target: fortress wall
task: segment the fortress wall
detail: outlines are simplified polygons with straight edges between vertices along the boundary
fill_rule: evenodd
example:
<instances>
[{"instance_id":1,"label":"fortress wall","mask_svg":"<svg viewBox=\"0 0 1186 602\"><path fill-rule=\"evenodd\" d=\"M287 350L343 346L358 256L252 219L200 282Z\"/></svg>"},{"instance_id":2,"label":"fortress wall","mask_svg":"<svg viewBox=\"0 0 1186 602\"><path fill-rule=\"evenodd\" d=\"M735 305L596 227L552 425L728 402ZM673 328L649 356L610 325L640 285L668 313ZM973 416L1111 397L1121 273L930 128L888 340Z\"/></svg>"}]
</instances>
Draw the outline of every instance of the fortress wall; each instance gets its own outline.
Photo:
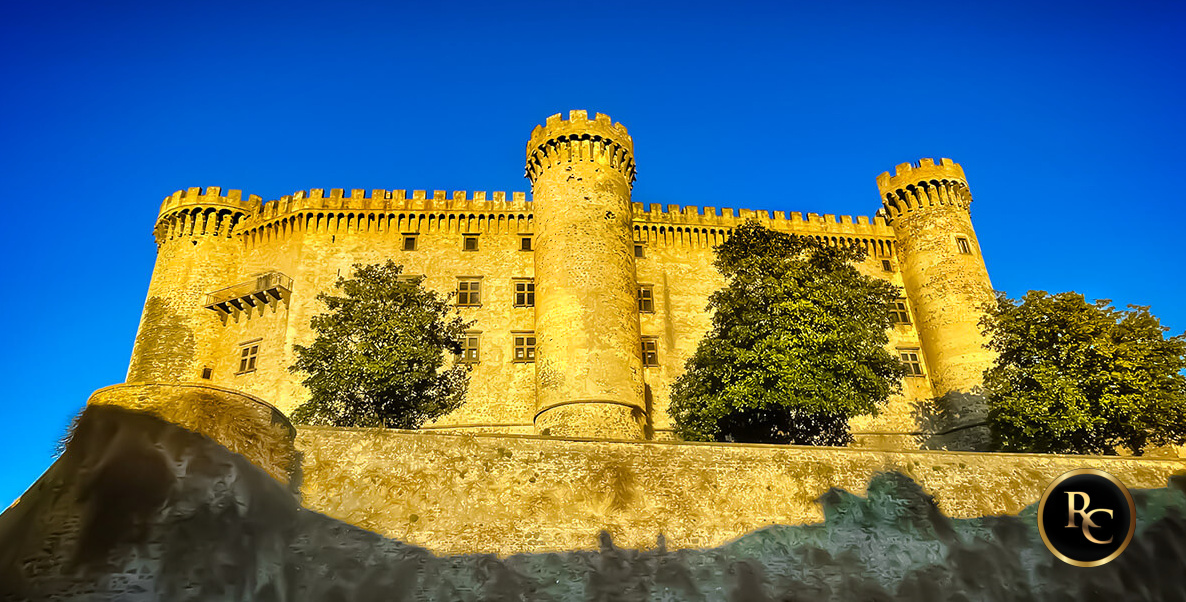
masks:
<instances>
[{"instance_id":1,"label":"fortress wall","mask_svg":"<svg viewBox=\"0 0 1186 602\"><path fill-rule=\"evenodd\" d=\"M212 439L234 452L242 455L282 483L289 485L296 460L292 443L295 431L283 414L259 398L225 388L194 383L134 383L109 386L95 391L88 401L88 405L108 405L147 413Z\"/></svg>"},{"instance_id":2,"label":"fortress wall","mask_svg":"<svg viewBox=\"0 0 1186 602\"><path fill-rule=\"evenodd\" d=\"M277 213L273 208L293 200L270 201L244 231L244 261L235 282L259 272L277 270L293 278L293 295L288 306L277 309L286 316L269 322L252 318L226 325L222 341L224 358L236 358L240 343L259 336L259 329L267 330L257 372L232 376L227 386L261 392L266 391L280 409L288 413L308 397L297 376L286 372L294 359L292 344L309 344L313 337L309 321L325 307L315 299L319 292L333 293L337 277L350 275L354 263L379 263L391 259L405 266L404 274L425 276L425 286L446 294L456 290L458 276L482 276L482 307L461 309L462 317L478 320L473 329L481 332L480 363L473 368L467 405L439 421L436 426L482 425L510 432L531 432L534 400L534 365L512 362L512 331L533 331L534 309L513 307L514 278L533 278L532 253L520 251L520 237L531 234L531 213L474 214L440 210L405 213L319 208L292 214ZM478 234L480 251L472 252L462 250L463 233ZM404 234L417 234L417 250L403 251ZM348 206L359 199L296 199ZM514 202L488 202L505 210ZM423 206L433 203L433 199L413 199Z\"/></svg>"},{"instance_id":3,"label":"fortress wall","mask_svg":"<svg viewBox=\"0 0 1186 602\"><path fill-rule=\"evenodd\" d=\"M958 518L1017 513L1036 502L1054 477L1074 469L1089 467L1105 470L1132 488L1164 487L1170 475L1186 471L1186 460L920 451L892 452L845 448L552 439L532 436L452 434L366 429L299 428L296 445L303 454L302 505L338 519L442 554L535 552L597 548L597 533L608 530L617 546L650 549L661 532L670 548L698 548L718 545L767 525L818 523L824 518L815 500L834 486L862 495L873 473L890 470L906 473L934 496L943 513Z\"/></svg>"},{"instance_id":4,"label":"fortress wall","mask_svg":"<svg viewBox=\"0 0 1186 602\"><path fill-rule=\"evenodd\" d=\"M292 299L224 320L218 330L216 348L203 356L214 371L213 383L267 397L288 413L308 396L297 376L286 371L295 358L292 345L312 342L309 320L323 309L315 294L332 291L338 275L349 275L353 263L376 263L391 258L405 266L405 274L426 276L426 285L444 293L456 291L457 276L482 276L483 306L462 311L481 333L481 363L474 367L467 405L429 427L532 434L535 365L512 362L512 331L534 331L534 309L512 307L513 278L534 276L533 253L519 251L519 237L534 233L532 206L521 193L504 193L425 191L312 189L266 203L240 227L242 259L224 285L247 281L256 273L277 270L294 279ZM859 244L872 251L861 271L901 284L892 229L878 218L742 210L634 204L634 235L646 248L646 257L636 260L638 283L654 286L655 313L639 315L643 334L659 340L659 367L644 368L653 423L658 438L670 438L669 390L710 325L707 297L724 282L713 266L712 247L723 242L733 227L751 217L775 229L819 238L833 244ZM903 435L917 430L913 401L930 397L928 379L906 379L904 393L891 399L880 416L853 419L859 445L903 445ZM261 349L256 372L236 375L241 343L261 339ZM891 347L920 347L913 323L891 331ZM469 253L461 249L462 233L478 233L481 250ZM402 251L404 234L417 234L417 251ZM891 258L895 271L883 271L881 258ZM219 322L210 312L210 324Z\"/></svg>"},{"instance_id":5,"label":"fortress wall","mask_svg":"<svg viewBox=\"0 0 1186 602\"><path fill-rule=\"evenodd\" d=\"M813 236L832 244L857 244L866 247L870 255L857 268L866 275L887 280L899 287L904 286L895 256L894 232L879 218L869 218L811 214L775 212L773 219L764 211L741 210L735 217L731 208L718 215L717 209L672 205L663 208L635 203L635 239L644 245L645 257L636 259L638 284L654 286L655 312L640 314L643 337L656 337L659 343L659 366L643 368L651 396L652 419L657 439L671 438L672 423L668 413L671 385L684 371L684 366L711 327L711 314L706 310L710 295L726 283L714 266L713 247L723 242L733 227L752 217L772 229L805 236ZM917 402L932 396L928 377L905 377L901 394L890 397L878 416L855 417L851 423L857 445L900 448L918 446L910 434L918 431ZM913 319L911 324L892 327L888 347L895 354L899 348L921 349ZM881 262L888 257L894 270L885 272Z\"/></svg>"}]
</instances>

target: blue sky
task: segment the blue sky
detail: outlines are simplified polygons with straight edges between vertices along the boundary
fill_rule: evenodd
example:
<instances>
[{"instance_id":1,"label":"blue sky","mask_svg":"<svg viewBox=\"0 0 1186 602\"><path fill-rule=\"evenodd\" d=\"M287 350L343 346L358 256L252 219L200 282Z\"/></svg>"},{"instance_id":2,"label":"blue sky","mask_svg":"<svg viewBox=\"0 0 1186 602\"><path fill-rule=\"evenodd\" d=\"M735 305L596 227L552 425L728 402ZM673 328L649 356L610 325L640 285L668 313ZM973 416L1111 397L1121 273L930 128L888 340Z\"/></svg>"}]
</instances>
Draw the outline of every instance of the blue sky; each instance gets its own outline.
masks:
<instances>
[{"instance_id":1,"label":"blue sky","mask_svg":"<svg viewBox=\"0 0 1186 602\"><path fill-rule=\"evenodd\" d=\"M272 198L309 188L524 190L523 151L531 129L550 114L580 108L607 113L627 126L635 139L639 176L633 195L638 202L866 215L879 208L875 176L903 162L944 155L964 164L975 200L973 218L995 287L1017 296L1030 289L1079 291L1090 297L1150 306L1175 335L1186 330L1181 233L1186 157L1186 10L1181 3L692 3L400 4L394 3L73 3L44 1L6 4L0 11L0 165L7 208L0 230L4 263L2 374L7 389L0 401L0 508L22 493L50 463L56 442L92 390L123 381L154 260L151 231L161 199L179 188L215 185Z\"/></svg>"}]
</instances>

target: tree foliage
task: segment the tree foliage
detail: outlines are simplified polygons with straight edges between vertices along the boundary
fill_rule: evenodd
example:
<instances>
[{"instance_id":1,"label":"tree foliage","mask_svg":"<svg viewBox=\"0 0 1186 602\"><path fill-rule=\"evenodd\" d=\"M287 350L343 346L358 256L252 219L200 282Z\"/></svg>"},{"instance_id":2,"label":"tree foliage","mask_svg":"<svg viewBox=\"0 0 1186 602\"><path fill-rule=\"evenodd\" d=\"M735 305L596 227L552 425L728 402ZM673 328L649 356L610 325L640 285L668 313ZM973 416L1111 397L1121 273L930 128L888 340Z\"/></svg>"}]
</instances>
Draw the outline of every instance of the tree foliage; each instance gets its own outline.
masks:
<instances>
[{"instance_id":1,"label":"tree foliage","mask_svg":"<svg viewBox=\"0 0 1186 602\"><path fill-rule=\"evenodd\" d=\"M419 279L401 278L402 267L389 260L385 264L355 265L351 279L339 278L335 286L343 295L318 294L318 300L325 305L325 311L311 319L311 328L318 334L310 346L295 345L296 359L289 371L305 375L303 382L312 396L292 414L294 421L310 424L413 429L462 405L468 383L468 366L450 363L462 350L460 339L468 325L456 313L448 297L422 287Z\"/></svg>"},{"instance_id":2,"label":"tree foliage","mask_svg":"<svg viewBox=\"0 0 1186 602\"><path fill-rule=\"evenodd\" d=\"M741 441L825 445L841 445L850 441L848 419L857 415L874 413L890 394L898 392L905 370L900 361L886 350L891 304L900 291L888 282L861 274L854 266L866 257L862 248L825 245L815 239L772 231L752 220L735 229L728 241L717 247L715 265L726 279L726 286L711 295L712 328L687 363L685 372L673 385L670 411L680 436L689 440Z\"/></svg>"},{"instance_id":3,"label":"tree foliage","mask_svg":"<svg viewBox=\"0 0 1186 602\"><path fill-rule=\"evenodd\" d=\"M1128 312L1111 308L1109 299L1088 303L1082 294L1070 292L1051 295L1044 291L1029 291L1019 302L999 293L996 305L982 323L992 349L999 354L996 363L984 373L989 406L988 421L995 449L1010 451L1114 454L1120 445L1139 455L1149 446L1186 443L1186 334L1165 338L1165 329L1147 307L1129 306Z\"/></svg>"}]
</instances>

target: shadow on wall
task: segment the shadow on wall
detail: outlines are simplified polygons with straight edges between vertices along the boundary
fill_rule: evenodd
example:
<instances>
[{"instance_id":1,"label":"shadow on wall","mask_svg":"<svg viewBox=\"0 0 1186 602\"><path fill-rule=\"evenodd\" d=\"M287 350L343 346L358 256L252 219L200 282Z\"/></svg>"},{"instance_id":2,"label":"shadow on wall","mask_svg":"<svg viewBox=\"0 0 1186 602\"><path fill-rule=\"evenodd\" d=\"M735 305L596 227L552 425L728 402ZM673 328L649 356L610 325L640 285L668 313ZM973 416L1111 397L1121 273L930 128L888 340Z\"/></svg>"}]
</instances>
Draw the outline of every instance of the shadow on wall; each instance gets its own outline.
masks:
<instances>
[{"instance_id":1,"label":"shadow on wall","mask_svg":"<svg viewBox=\"0 0 1186 602\"><path fill-rule=\"evenodd\" d=\"M1036 530L1033 505L1019 515L956 520L945 517L919 485L901 473L883 473L872 478L865 498L835 488L820 498L826 520L822 524L766 527L716 549L667 551L661 535L654 550L619 549L602 533L599 550L543 554L438 556L301 508L291 492L246 460L206 438L145 414L107 405L87 408L64 454L18 503L0 516L0 598L4 600L47 599L58 597L212 600L592 600L885 600L1182 599L1186 580L1186 475L1172 477L1168 488L1132 491L1138 510L1137 532L1128 549L1113 563L1087 570L1063 564L1047 552Z\"/></svg>"},{"instance_id":2,"label":"shadow on wall","mask_svg":"<svg viewBox=\"0 0 1186 602\"><path fill-rule=\"evenodd\" d=\"M990 435L982 408L986 408L986 401L982 393L976 391L970 392L952 391L942 396L918 403L911 412L917 429L916 442L921 449L964 451L990 451Z\"/></svg>"},{"instance_id":3,"label":"shadow on wall","mask_svg":"<svg viewBox=\"0 0 1186 602\"><path fill-rule=\"evenodd\" d=\"M133 354L134 361L128 375L127 382L172 382L188 380L185 373L195 356L195 336L180 315L172 310L162 297L152 297L146 302L142 320L143 330L137 335L137 344ZM140 346L146 342L151 342L145 347Z\"/></svg>"}]
</instances>

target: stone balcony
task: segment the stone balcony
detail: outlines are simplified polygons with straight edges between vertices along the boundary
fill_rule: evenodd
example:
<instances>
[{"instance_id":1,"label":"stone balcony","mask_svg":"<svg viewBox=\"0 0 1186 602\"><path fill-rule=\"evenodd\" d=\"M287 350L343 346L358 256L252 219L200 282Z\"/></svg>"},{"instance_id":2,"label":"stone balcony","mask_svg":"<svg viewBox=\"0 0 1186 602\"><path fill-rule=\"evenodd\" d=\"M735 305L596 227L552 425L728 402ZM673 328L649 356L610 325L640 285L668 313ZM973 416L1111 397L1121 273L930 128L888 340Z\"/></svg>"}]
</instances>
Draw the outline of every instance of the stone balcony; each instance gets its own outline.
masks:
<instances>
[{"instance_id":1,"label":"stone balcony","mask_svg":"<svg viewBox=\"0 0 1186 602\"><path fill-rule=\"evenodd\" d=\"M222 314L227 315L255 307L288 299L291 293L292 279L279 272L268 272L255 275L251 280L227 287L207 294L204 307Z\"/></svg>"}]
</instances>

